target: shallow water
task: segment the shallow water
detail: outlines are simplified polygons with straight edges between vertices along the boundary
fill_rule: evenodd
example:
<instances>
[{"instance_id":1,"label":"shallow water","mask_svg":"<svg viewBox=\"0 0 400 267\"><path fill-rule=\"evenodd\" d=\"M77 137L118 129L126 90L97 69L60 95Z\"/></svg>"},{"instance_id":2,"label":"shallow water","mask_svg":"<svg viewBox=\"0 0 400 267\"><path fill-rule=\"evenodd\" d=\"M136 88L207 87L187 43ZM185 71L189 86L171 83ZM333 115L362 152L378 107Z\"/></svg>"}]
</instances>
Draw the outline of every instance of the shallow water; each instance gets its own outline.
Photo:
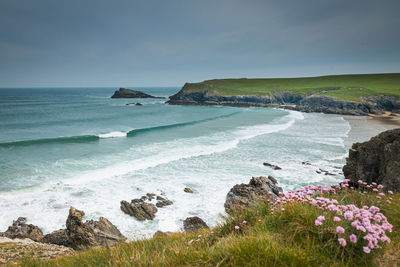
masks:
<instances>
[{"instance_id":1,"label":"shallow water","mask_svg":"<svg viewBox=\"0 0 400 267\"><path fill-rule=\"evenodd\" d=\"M223 205L226 194L234 184L246 182L253 176L270 175L276 177L285 191L310 184L333 184L342 180L341 170L351 141L348 136L351 125L339 115L308 114L271 108L247 108L196 106L169 106L161 99L109 99L115 88L70 88L66 89L0 89L0 214L0 231L4 231L13 220L20 216L28 217L29 222L39 226L47 233L65 226L65 222L70 205L85 211L87 219L96 219L100 216L106 217L131 239L151 236L157 230L174 231L181 230L183 218L195 215L201 217L210 225L215 225L224 211ZM120 201L137 198L148 192L163 194L175 204L159 209L154 221L140 222L122 212L119 207ZM164 96L173 95L179 88L140 88L147 93ZM283 170L273 170L262 165L264 161L279 165ZM319 168L329 171L333 176L316 173ZM184 186L194 189L194 194L183 193ZM140 102L144 106L125 106L132 102ZM313 165L305 166L302 161L308 161Z\"/></svg>"}]
</instances>

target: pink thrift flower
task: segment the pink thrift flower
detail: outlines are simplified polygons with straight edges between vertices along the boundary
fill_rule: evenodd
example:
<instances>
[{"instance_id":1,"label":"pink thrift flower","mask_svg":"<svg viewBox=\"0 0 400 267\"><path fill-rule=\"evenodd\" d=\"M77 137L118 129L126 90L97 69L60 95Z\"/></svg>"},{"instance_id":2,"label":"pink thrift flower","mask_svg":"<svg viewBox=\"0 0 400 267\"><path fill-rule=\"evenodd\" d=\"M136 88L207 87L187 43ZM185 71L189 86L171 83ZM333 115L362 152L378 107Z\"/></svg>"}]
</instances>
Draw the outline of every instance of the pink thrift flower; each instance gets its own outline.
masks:
<instances>
[{"instance_id":1,"label":"pink thrift flower","mask_svg":"<svg viewBox=\"0 0 400 267\"><path fill-rule=\"evenodd\" d=\"M374 192L378 192L378 189L374 188L373 190Z\"/></svg>"},{"instance_id":2,"label":"pink thrift flower","mask_svg":"<svg viewBox=\"0 0 400 267\"><path fill-rule=\"evenodd\" d=\"M375 198L380 199L381 199L381 196L378 196Z\"/></svg>"},{"instance_id":3,"label":"pink thrift flower","mask_svg":"<svg viewBox=\"0 0 400 267\"><path fill-rule=\"evenodd\" d=\"M338 241L340 245L344 247L344 245L345 247L347 243L345 239L343 238L339 238Z\"/></svg>"},{"instance_id":4,"label":"pink thrift flower","mask_svg":"<svg viewBox=\"0 0 400 267\"><path fill-rule=\"evenodd\" d=\"M371 250L370 249L369 247L363 247L363 249L364 253L365 253L369 254Z\"/></svg>"},{"instance_id":5,"label":"pink thrift flower","mask_svg":"<svg viewBox=\"0 0 400 267\"><path fill-rule=\"evenodd\" d=\"M333 219L334 222L340 222L341 221L340 217L335 216Z\"/></svg>"},{"instance_id":6,"label":"pink thrift flower","mask_svg":"<svg viewBox=\"0 0 400 267\"><path fill-rule=\"evenodd\" d=\"M392 202L389 200L387 200L387 203L390 204Z\"/></svg>"},{"instance_id":7,"label":"pink thrift flower","mask_svg":"<svg viewBox=\"0 0 400 267\"><path fill-rule=\"evenodd\" d=\"M351 242L354 243L358 242L357 241L357 236L355 234L351 234L353 235L349 235L351 236L349 237Z\"/></svg>"},{"instance_id":8,"label":"pink thrift flower","mask_svg":"<svg viewBox=\"0 0 400 267\"><path fill-rule=\"evenodd\" d=\"M393 191L390 190L387 192L391 195L393 195Z\"/></svg>"},{"instance_id":9,"label":"pink thrift flower","mask_svg":"<svg viewBox=\"0 0 400 267\"><path fill-rule=\"evenodd\" d=\"M316 219L318 220L315 220L315 225L317 226L321 226L323 224L320 220Z\"/></svg>"},{"instance_id":10,"label":"pink thrift flower","mask_svg":"<svg viewBox=\"0 0 400 267\"><path fill-rule=\"evenodd\" d=\"M247 221L244 220L242 223L243 224L247 224Z\"/></svg>"},{"instance_id":11,"label":"pink thrift flower","mask_svg":"<svg viewBox=\"0 0 400 267\"><path fill-rule=\"evenodd\" d=\"M345 229L343 227L339 226L337 227L336 228L336 232L339 233L344 233L345 231Z\"/></svg>"},{"instance_id":12,"label":"pink thrift flower","mask_svg":"<svg viewBox=\"0 0 400 267\"><path fill-rule=\"evenodd\" d=\"M235 230L239 230L240 228L240 227L236 225L235 228Z\"/></svg>"},{"instance_id":13,"label":"pink thrift flower","mask_svg":"<svg viewBox=\"0 0 400 267\"><path fill-rule=\"evenodd\" d=\"M379 189L382 189L383 187L384 186L380 184L376 187Z\"/></svg>"},{"instance_id":14,"label":"pink thrift flower","mask_svg":"<svg viewBox=\"0 0 400 267\"><path fill-rule=\"evenodd\" d=\"M318 215L317 220L322 221L326 220L325 219L325 217L323 216L319 216Z\"/></svg>"},{"instance_id":15,"label":"pink thrift flower","mask_svg":"<svg viewBox=\"0 0 400 267\"><path fill-rule=\"evenodd\" d=\"M193 239L189 241L188 244L189 245L190 245L195 241Z\"/></svg>"}]
</instances>

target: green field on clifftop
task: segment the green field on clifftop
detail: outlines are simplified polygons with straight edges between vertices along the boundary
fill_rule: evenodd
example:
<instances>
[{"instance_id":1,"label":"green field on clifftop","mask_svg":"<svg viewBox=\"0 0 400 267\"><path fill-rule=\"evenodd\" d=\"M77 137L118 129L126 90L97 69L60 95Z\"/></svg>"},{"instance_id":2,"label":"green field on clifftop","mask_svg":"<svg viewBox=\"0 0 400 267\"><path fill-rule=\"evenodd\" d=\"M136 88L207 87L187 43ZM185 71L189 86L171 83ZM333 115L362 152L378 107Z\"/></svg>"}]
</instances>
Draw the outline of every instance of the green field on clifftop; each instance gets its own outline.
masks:
<instances>
[{"instance_id":1,"label":"green field on clifftop","mask_svg":"<svg viewBox=\"0 0 400 267\"><path fill-rule=\"evenodd\" d=\"M266 96L274 92L285 91L306 95L316 94L319 95L328 95L336 97L340 99L360 102L362 96L381 95L393 95L400 99L400 73L392 73L390 74L368 74L346 75L338 75L314 77L292 78L259 78L249 79L245 78L239 79L221 79L209 80L198 83L187 83L183 89L187 92L193 92L206 90L210 93L226 96L247 95Z\"/></svg>"}]
</instances>

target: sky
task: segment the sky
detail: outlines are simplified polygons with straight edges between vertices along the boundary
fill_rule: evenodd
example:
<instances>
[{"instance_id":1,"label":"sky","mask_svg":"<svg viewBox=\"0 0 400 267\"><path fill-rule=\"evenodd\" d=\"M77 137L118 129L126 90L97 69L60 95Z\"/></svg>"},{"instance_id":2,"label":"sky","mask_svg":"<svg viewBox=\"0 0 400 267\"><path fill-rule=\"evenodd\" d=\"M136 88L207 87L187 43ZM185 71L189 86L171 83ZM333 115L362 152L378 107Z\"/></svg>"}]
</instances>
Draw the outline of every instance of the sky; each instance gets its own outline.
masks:
<instances>
[{"instance_id":1,"label":"sky","mask_svg":"<svg viewBox=\"0 0 400 267\"><path fill-rule=\"evenodd\" d=\"M0 0L0 87L64 87L181 86L186 82L198 82L203 80L219 78L264 77L292 77L355 73L373 73L400 72L400 0L196 0L139 0L34 0Z\"/></svg>"}]
</instances>

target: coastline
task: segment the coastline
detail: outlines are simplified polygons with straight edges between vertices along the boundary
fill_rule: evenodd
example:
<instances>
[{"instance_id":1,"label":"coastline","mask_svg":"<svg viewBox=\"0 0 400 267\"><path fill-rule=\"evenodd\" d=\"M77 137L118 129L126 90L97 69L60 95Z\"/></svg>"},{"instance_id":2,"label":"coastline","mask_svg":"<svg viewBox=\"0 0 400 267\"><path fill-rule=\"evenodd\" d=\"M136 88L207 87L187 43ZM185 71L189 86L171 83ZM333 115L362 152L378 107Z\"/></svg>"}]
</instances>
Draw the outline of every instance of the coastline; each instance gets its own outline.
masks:
<instances>
[{"instance_id":1,"label":"coastline","mask_svg":"<svg viewBox=\"0 0 400 267\"><path fill-rule=\"evenodd\" d=\"M400 115L388 112L383 115L378 115L360 116L342 115L343 119L347 121L350 126L350 130L346 139L345 142L346 147L350 148L354 143L368 141L372 137L377 135L382 132L400 127Z\"/></svg>"}]
</instances>

